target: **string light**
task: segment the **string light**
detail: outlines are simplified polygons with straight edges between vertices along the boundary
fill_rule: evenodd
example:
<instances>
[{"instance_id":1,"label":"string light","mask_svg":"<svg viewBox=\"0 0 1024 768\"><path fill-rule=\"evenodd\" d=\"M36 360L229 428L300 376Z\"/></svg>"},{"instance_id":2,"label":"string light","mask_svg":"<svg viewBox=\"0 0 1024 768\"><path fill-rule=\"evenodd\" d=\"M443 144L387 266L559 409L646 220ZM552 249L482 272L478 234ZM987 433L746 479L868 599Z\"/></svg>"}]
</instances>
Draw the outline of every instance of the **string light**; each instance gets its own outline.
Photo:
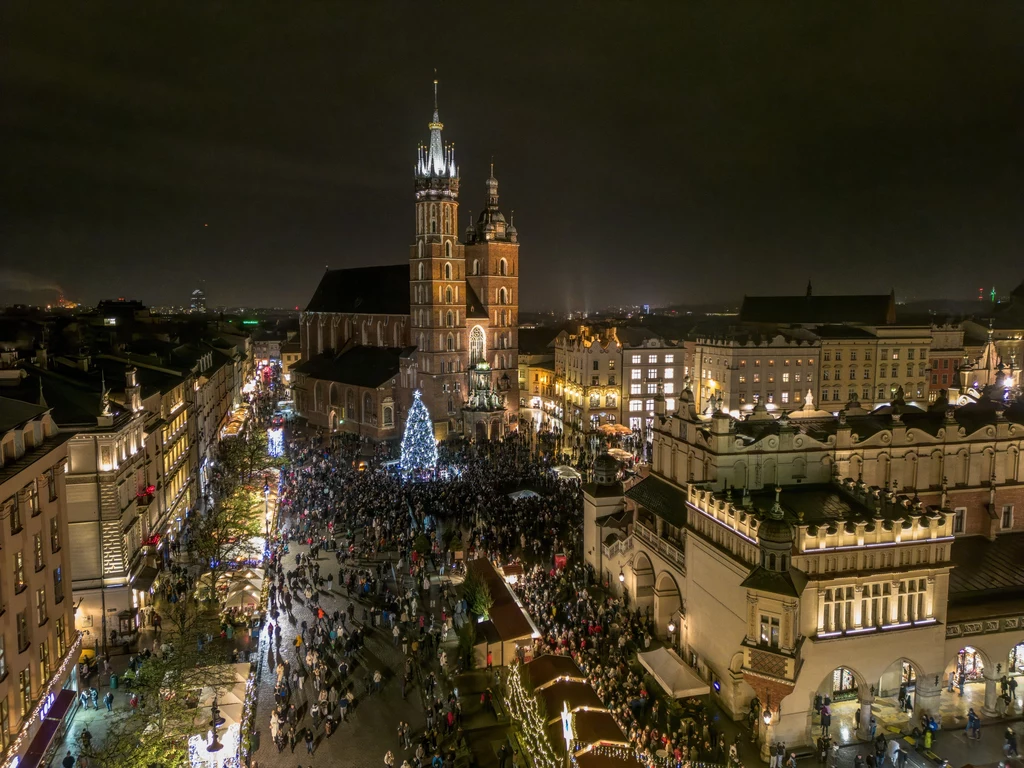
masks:
<instances>
[{"instance_id":1,"label":"string light","mask_svg":"<svg viewBox=\"0 0 1024 768\"><path fill-rule=\"evenodd\" d=\"M54 682L63 677L69 666L77 657L77 652L81 645L83 636L81 632L76 632L76 636L67 651L62 662L50 678L46 692L41 694L39 700L29 716L24 720L17 736L12 742L4 755L3 768L15 768L21 760L19 753L22 745L28 735L29 730L36 721L40 719L43 708L47 705L48 695Z\"/></svg>"},{"instance_id":2,"label":"string light","mask_svg":"<svg viewBox=\"0 0 1024 768\"><path fill-rule=\"evenodd\" d=\"M521 736L529 749L535 768L559 768L561 762L556 755L546 734L546 724L540 712L537 699L526 691L523 684L521 671L523 665L517 662L510 667L505 699L511 719L519 725Z\"/></svg>"},{"instance_id":3,"label":"string light","mask_svg":"<svg viewBox=\"0 0 1024 768\"><path fill-rule=\"evenodd\" d=\"M408 413L405 429L401 444L401 469L407 474L430 472L435 470L438 459L438 451L428 410L422 400L421 392L417 390L413 392L414 398Z\"/></svg>"}]
</instances>

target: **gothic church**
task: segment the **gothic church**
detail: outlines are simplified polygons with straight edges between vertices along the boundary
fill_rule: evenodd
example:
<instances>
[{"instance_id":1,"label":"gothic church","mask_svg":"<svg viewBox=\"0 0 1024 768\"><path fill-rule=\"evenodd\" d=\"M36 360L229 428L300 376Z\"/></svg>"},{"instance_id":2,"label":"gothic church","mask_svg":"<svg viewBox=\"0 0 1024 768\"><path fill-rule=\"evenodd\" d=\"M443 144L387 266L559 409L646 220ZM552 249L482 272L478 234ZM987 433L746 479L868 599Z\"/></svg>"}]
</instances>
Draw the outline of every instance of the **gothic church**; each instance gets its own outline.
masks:
<instances>
[{"instance_id":1,"label":"gothic church","mask_svg":"<svg viewBox=\"0 0 1024 768\"><path fill-rule=\"evenodd\" d=\"M375 439L400 438L413 390L420 389L439 439L455 432L471 439L496 438L516 427L518 406L518 236L515 226L500 212L493 166L486 182L486 204L475 222L471 220L460 242L458 219L459 178L453 146L443 143L435 80L429 144L419 148L415 170L415 240L410 248L408 265L327 270L300 319L301 362L292 368L292 385L297 411L310 422L331 431L353 432Z\"/></svg>"}]
</instances>

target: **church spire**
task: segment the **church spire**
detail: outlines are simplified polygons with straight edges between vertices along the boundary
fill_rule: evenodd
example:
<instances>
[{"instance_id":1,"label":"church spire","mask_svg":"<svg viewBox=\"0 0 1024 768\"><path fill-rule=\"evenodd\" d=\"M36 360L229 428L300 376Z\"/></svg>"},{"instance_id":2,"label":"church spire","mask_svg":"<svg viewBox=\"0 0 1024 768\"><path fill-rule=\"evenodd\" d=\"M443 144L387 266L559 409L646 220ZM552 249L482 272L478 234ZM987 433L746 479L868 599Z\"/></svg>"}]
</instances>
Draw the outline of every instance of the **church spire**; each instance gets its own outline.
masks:
<instances>
[{"instance_id":1,"label":"church spire","mask_svg":"<svg viewBox=\"0 0 1024 768\"><path fill-rule=\"evenodd\" d=\"M433 83L434 89L434 107L432 119L428 126L430 133L429 146L420 148L417 166L417 175L422 177L443 178L457 178L457 171L454 161L454 145L444 145L442 137L443 124L440 120L438 106L438 81L435 76Z\"/></svg>"}]
</instances>

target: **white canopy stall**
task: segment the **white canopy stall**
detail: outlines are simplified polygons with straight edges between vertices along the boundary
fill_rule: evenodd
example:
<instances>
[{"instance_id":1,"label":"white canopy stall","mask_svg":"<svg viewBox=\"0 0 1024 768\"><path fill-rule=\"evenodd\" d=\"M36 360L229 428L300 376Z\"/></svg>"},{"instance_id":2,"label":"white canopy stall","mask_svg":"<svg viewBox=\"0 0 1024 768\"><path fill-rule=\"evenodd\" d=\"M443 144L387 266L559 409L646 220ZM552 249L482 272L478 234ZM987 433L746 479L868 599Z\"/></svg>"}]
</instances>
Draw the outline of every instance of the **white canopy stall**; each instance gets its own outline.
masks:
<instances>
[{"instance_id":1,"label":"white canopy stall","mask_svg":"<svg viewBox=\"0 0 1024 768\"><path fill-rule=\"evenodd\" d=\"M649 652L637 654L639 661L671 697L677 699L705 695L710 692L710 687L673 651L663 647Z\"/></svg>"}]
</instances>

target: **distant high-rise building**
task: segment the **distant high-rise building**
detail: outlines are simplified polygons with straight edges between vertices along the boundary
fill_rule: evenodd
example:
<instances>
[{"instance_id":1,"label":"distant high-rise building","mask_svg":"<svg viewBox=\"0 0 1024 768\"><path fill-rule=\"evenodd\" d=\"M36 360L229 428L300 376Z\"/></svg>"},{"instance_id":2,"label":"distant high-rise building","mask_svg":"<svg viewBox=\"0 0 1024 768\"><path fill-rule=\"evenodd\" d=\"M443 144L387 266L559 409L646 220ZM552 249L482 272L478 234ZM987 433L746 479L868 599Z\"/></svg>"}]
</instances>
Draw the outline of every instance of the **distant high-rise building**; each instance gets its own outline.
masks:
<instances>
[{"instance_id":1,"label":"distant high-rise building","mask_svg":"<svg viewBox=\"0 0 1024 768\"><path fill-rule=\"evenodd\" d=\"M192 292L191 297L190 309L192 313L205 313L207 309L205 294L202 289L198 288Z\"/></svg>"}]
</instances>

